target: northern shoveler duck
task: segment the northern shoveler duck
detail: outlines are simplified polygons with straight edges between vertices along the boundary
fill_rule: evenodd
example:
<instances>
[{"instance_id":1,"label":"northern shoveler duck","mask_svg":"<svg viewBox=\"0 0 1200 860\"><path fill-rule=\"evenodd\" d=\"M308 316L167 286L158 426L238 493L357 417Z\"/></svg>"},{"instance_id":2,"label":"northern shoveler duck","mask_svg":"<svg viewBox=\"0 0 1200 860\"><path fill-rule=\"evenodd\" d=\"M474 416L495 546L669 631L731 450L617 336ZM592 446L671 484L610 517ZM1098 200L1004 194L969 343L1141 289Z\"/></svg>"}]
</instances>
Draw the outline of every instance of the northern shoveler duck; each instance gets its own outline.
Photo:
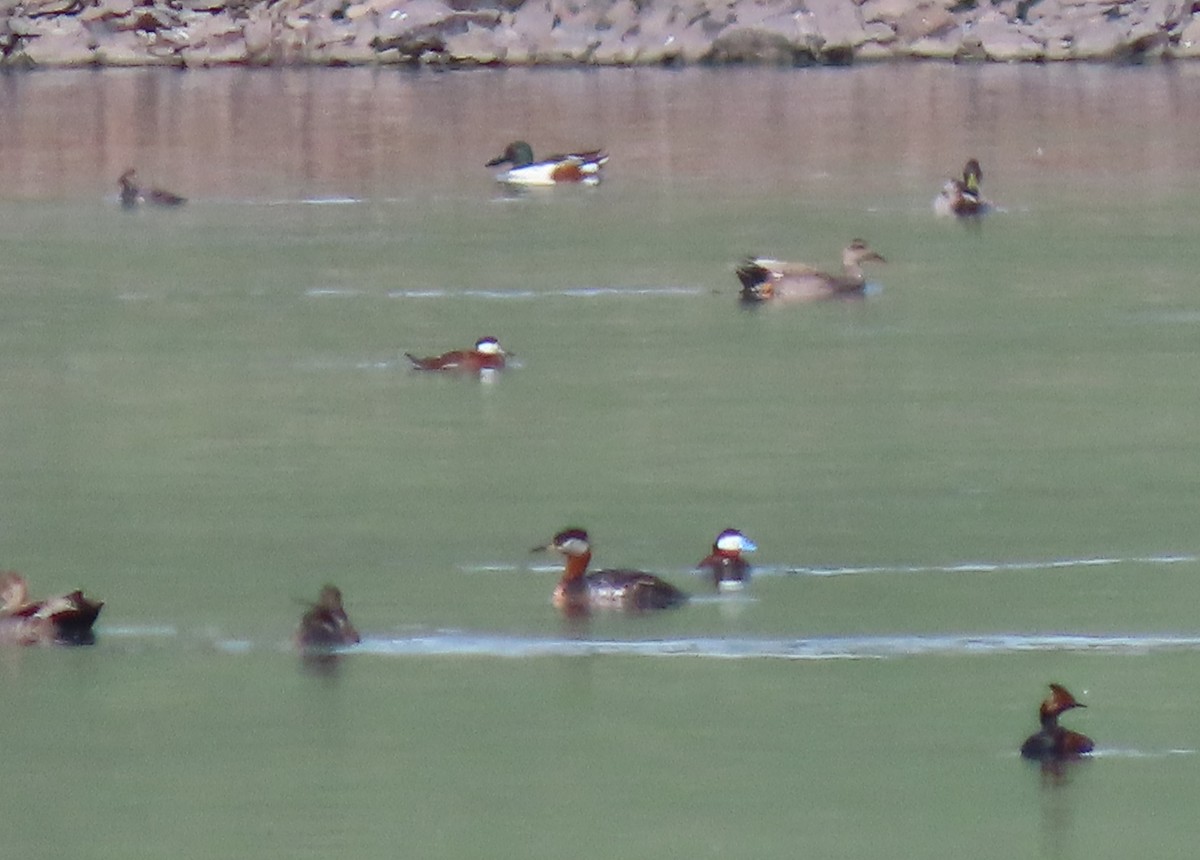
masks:
<instances>
[{"instance_id":1,"label":"northern shoveler duck","mask_svg":"<svg viewBox=\"0 0 1200 860\"><path fill-rule=\"evenodd\" d=\"M321 651L346 645L356 644L361 641L361 637L350 621L343 605L342 593L335 585L325 585L322 589L317 601L309 606L302 618L295 635L295 642L300 649Z\"/></svg>"},{"instance_id":2,"label":"northern shoveler duck","mask_svg":"<svg viewBox=\"0 0 1200 860\"><path fill-rule=\"evenodd\" d=\"M587 572L592 553L588 533L582 528L569 528L557 533L549 544L533 548L533 552L553 550L565 557L564 573L552 596L554 606L569 615L585 614L592 608L614 608L638 611L673 608L687 601L688 595L655 575L643 571L623 569L609 569Z\"/></svg>"},{"instance_id":3,"label":"northern shoveler duck","mask_svg":"<svg viewBox=\"0 0 1200 860\"><path fill-rule=\"evenodd\" d=\"M697 565L699 569L711 575L715 587L721 591L739 590L743 588L750 575L750 565L742 554L753 552L757 549L756 544L737 529L730 528L723 531L718 535L712 547L712 552Z\"/></svg>"},{"instance_id":4,"label":"northern shoveler duck","mask_svg":"<svg viewBox=\"0 0 1200 860\"><path fill-rule=\"evenodd\" d=\"M76 645L94 643L93 626L104 604L87 598L79 590L63 595L36 601L29 600L27 582L21 574L11 571L0 573L0 643L19 644L33 644L50 643Z\"/></svg>"},{"instance_id":5,"label":"northern shoveler duck","mask_svg":"<svg viewBox=\"0 0 1200 860\"><path fill-rule=\"evenodd\" d=\"M589 185L600 184L601 170L608 160L608 154L602 149L551 156L535 161L531 147L526 141L515 141L507 146L504 152L486 163L489 168L510 163L509 169L497 174L497 181L515 185L550 186L562 183L581 183Z\"/></svg>"},{"instance_id":6,"label":"northern shoveler duck","mask_svg":"<svg viewBox=\"0 0 1200 860\"><path fill-rule=\"evenodd\" d=\"M186 202L186 198L169 191L157 188L141 189L137 183L136 169L130 168L121 175L118 181L121 204L126 209L135 208L139 203L144 202L154 205L168 207L178 206Z\"/></svg>"},{"instance_id":7,"label":"northern shoveler duck","mask_svg":"<svg viewBox=\"0 0 1200 860\"><path fill-rule=\"evenodd\" d=\"M1072 694L1063 686L1051 683L1049 687L1051 692L1041 704L1039 711L1041 729L1025 740L1020 751L1023 758L1045 762L1061 762L1071 760L1091 752L1094 748L1093 740L1083 734L1069 730L1058 725L1058 717L1067 710L1086 706L1076 700Z\"/></svg>"},{"instance_id":8,"label":"northern shoveler duck","mask_svg":"<svg viewBox=\"0 0 1200 860\"><path fill-rule=\"evenodd\" d=\"M763 258L746 258L735 270L742 285L741 298L747 302L760 302L770 300L795 301L809 301L837 298L859 298L865 295L866 280L860 264L869 261L886 262L885 258L873 251L863 239L855 239L842 251L843 273L839 275L824 272L810 265Z\"/></svg>"},{"instance_id":9,"label":"northern shoveler duck","mask_svg":"<svg viewBox=\"0 0 1200 860\"><path fill-rule=\"evenodd\" d=\"M430 357L421 358L409 353L404 353L415 369L423 371L439 371L477 374L487 371L497 371L505 368L508 354L502 347L497 338L489 336L478 339L471 350L457 350Z\"/></svg>"},{"instance_id":10,"label":"northern shoveler duck","mask_svg":"<svg viewBox=\"0 0 1200 860\"><path fill-rule=\"evenodd\" d=\"M942 216L970 217L984 214L992 208L990 201L983 197L981 189L982 171L979 162L975 159L970 159L964 167L962 177L950 179L943 187L941 192L934 202L935 213Z\"/></svg>"}]
</instances>

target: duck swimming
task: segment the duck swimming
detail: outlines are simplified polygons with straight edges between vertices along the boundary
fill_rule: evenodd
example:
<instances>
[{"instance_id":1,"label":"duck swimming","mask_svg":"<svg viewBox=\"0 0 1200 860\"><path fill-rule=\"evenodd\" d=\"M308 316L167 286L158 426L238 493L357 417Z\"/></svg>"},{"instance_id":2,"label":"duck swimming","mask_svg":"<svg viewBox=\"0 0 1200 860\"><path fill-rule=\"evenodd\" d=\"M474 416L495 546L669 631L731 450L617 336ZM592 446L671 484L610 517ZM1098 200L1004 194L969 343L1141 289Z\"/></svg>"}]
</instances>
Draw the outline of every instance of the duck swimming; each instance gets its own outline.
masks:
<instances>
[{"instance_id":1,"label":"duck swimming","mask_svg":"<svg viewBox=\"0 0 1200 860\"><path fill-rule=\"evenodd\" d=\"M970 159L964 167L962 177L950 179L943 187L941 192L934 202L935 213L941 216L971 217L985 214L993 208L993 204L983 197L981 189L982 171L979 162L975 159Z\"/></svg>"},{"instance_id":2,"label":"duck swimming","mask_svg":"<svg viewBox=\"0 0 1200 860\"><path fill-rule=\"evenodd\" d=\"M29 601L26 579L20 574L10 571L0 573L0 643L17 644L66 644L71 645L90 644L94 642L93 626L104 603L86 598L80 590L39 601Z\"/></svg>"},{"instance_id":3,"label":"duck swimming","mask_svg":"<svg viewBox=\"0 0 1200 860\"><path fill-rule=\"evenodd\" d=\"M503 349L496 338L488 336L478 339L471 350L457 350L430 357L421 358L409 353L404 353L415 370L455 372L467 374L477 374L487 371L497 371L505 368L508 353Z\"/></svg>"},{"instance_id":4,"label":"duck swimming","mask_svg":"<svg viewBox=\"0 0 1200 860\"><path fill-rule=\"evenodd\" d=\"M118 180L120 199L122 206L127 209L135 208L139 203L144 202L157 206L170 207L178 206L186 202L186 198L168 191L159 188L141 189L137 183L136 169L130 168L123 173Z\"/></svg>"},{"instance_id":5,"label":"duck swimming","mask_svg":"<svg viewBox=\"0 0 1200 860\"><path fill-rule=\"evenodd\" d=\"M316 603L311 604L301 619L294 638L297 646L302 650L326 650L340 646L357 644L361 641L361 637L350 621L343 605L342 593L335 585L324 585Z\"/></svg>"},{"instance_id":6,"label":"duck swimming","mask_svg":"<svg viewBox=\"0 0 1200 860\"><path fill-rule=\"evenodd\" d=\"M808 301L843 298L862 298L865 294L866 281L861 265L867 261L886 262L885 258L873 251L863 239L853 239L842 253L843 274L827 273L807 264L787 262L765 258L747 258L735 270L742 285L741 298L744 302L781 301Z\"/></svg>"},{"instance_id":7,"label":"duck swimming","mask_svg":"<svg viewBox=\"0 0 1200 860\"><path fill-rule=\"evenodd\" d=\"M591 572L587 570L591 557L591 547L588 533L582 528L569 528L557 533L549 544L536 547L531 551L554 550L565 557L565 567L563 575L552 596L552 605L569 615L585 614L592 608L613 608L637 611L673 608L685 603L689 595L654 575L643 571L623 569L605 569Z\"/></svg>"},{"instance_id":8,"label":"duck swimming","mask_svg":"<svg viewBox=\"0 0 1200 860\"><path fill-rule=\"evenodd\" d=\"M492 167L504 164L511 164L509 169L496 175L498 181L514 185L551 186L562 183L580 183L588 185L598 185L601 179L601 170L608 160L608 154L601 149L552 156L535 161L531 145L524 141L516 141L509 144L503 153L487 162L485 166Z\"/></svg>"},{"instance_id":9,"label":"duck swimming","mask_svg":"<svg viewBox=\"0 0 1200 860\"><path fill-rule=\"evenodd\" d=\"M750 575L750 566L742 554L753 552L757 549L756 544L737 529L730 528L723 531L718 535L712 547L712 552L697 565L699 569L711 575L715 588L720 591L731 591L743 588Z\"/></svg>"},{"instance_id":10,"label":"duck swimming","mask_svg":"<svg viewBox=\"0 0 1200 860\"><path fill-rule=\"evenodd\" d=\"M1086 706L1076 700L1068 690L1060 685L1052 683L1049 687L1051 692L1042 703L1039 710L1041 729L1025 740L1020 751L1023 758L1045 762L1061 762L1074 759L1091 752L1095 746L1089 736L1058 726L1058 717L1067 710Z\"/></svg>"}]
</instances>

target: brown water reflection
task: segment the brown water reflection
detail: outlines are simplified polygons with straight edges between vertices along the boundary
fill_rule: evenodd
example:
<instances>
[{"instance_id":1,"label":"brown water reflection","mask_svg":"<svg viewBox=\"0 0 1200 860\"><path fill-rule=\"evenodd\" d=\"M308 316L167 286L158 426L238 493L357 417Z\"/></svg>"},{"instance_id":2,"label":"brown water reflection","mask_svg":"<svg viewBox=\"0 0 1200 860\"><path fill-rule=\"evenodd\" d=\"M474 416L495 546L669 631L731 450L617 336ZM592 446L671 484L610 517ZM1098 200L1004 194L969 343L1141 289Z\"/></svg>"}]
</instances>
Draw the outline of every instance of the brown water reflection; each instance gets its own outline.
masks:
<instances>
[{"instance_id":1,"label":"brown water reflection","mask_svg":"<svg viewBox=\"0 0 1200 860\"><path fill-rule=\"evenodd\" d=\"M1200 69L1187 65L1128 68L1081 66L953 66L922 64L829 69L642 70L417 72L389 70L115 70L6 75L0 82L0 196L34 199L72 197L108 192L120 171L135 163L144 176L194 196L267 198L286 194L392 195L425 185L450 190L487 176L482 166L489 153L512 138L528 138L539 151L606 145L614 155L611 173L639 181L658 177L761 182L764 188L854 170L871 174L908 176L926 184L954 169L968 152L990 164L997 149L1017 146L1024 162L1006 165L1009 171L1134 171L1146 182L1170 187L1179 175L1200 169L1200 151L1189 142L1200 137ZM1170 136L1146 133L1165 124L1191 130Z\"/></svg>"}]
</instances>

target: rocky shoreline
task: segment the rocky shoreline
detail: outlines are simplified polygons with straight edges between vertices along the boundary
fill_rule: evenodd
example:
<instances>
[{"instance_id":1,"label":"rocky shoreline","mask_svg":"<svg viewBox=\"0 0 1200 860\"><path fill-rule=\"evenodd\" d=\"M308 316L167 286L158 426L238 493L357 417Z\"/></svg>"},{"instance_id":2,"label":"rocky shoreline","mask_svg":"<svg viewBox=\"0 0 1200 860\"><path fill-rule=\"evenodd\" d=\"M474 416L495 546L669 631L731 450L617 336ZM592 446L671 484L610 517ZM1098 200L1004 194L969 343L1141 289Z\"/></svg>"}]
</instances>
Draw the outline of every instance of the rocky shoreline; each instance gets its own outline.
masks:
<instances>
[{"instance_id":1,"label":"rocky shoreline","mask_svg":"<svg viewBox=\"0 0 1200 860\"><path fill-rule=\"evenodd\" d=\"M906 59L961 61L1132 61L1200 58L1200 2L1193 0L797 0L273 0L0 0L0 68L25 68L168 65L181 67L305 65L348 66L403 64L437 67L504 66L620 66L751 63L799 65Z\"/></svg>"}]
</instances>

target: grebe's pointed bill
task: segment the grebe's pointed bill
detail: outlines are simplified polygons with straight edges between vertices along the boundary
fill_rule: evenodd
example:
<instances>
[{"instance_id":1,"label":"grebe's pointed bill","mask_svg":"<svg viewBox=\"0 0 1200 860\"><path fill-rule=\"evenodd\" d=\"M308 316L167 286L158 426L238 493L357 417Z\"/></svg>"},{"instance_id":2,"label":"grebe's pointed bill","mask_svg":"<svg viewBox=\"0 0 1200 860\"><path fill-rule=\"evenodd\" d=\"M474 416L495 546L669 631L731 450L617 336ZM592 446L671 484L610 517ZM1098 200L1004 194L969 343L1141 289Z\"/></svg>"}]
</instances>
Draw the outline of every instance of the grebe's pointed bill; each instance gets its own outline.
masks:
<instances>
[{"instance_id":1,"label":"grebe's pointed bill","mask_svg":"<svg viewBox=\"0 0 1200 860\"><path fill-rule=\"evenodd\" d=\"M725 529L717 538L715 545L716 549L724 551L748 553L756 551L758 547L753 541L737 529Z\"/></svg>"}]
</instances>

